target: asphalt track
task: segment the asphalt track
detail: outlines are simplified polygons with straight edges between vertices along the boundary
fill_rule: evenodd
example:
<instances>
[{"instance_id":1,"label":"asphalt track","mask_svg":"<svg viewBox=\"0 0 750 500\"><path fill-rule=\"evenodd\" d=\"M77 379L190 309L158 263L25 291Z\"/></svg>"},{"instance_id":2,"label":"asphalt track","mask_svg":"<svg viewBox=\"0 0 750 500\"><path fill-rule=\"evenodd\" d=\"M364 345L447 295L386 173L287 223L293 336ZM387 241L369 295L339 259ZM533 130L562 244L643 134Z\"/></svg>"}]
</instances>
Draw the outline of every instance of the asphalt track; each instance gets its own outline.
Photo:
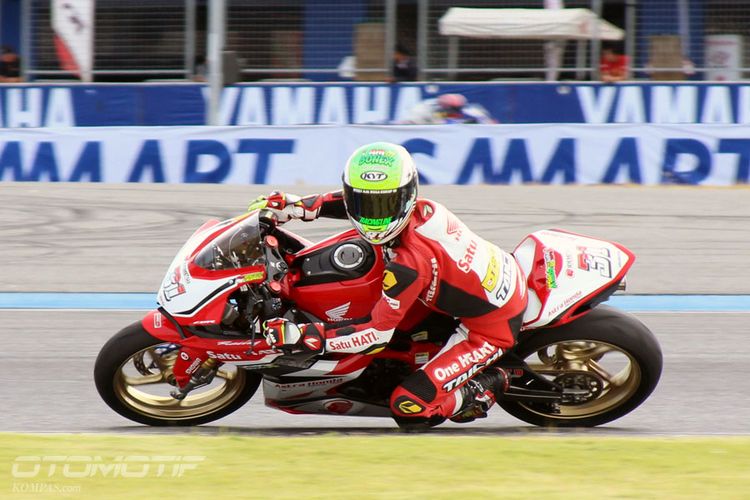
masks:
<instances>
[{"instance_id":1,"label":"asphalt track","mask_svg":"<svg viewBox=\"0 0 750 500\"><path fill-rule=\"evenodd\" d=\"M750 272L747 257L750 246L750 193L749 189L549 186L508 187L504 186L426 187L422 194L445 203L480 234L510 249L528 232L548 226L621 241L639 257L629 277L629 294L749 294ZM242 211L250 197L266 192L266 186L82 185L0 183L0 292L149 292L155 289L178 247L206 217L226 218ZM27 310L0 309L0 409L0 431L135 432L166 432L135 425L112 412L97 397L91 374L96 353L108 337L141 315L141 311ZM663 379L650 399L633 413L603 427L584 432L602 434L750 434L750 385L745 378L750 365L748 313L740 312L636 313L657 335L665 356ZM214 424L201 427L199 432L217 433L229 430L247 433L392 432L395 426L387 419L287 415L264 407L257 396L250 404ZM436 432L519 434L544 432L497 411L483 421L463 426L448 424ZM318 239L346 225L333 220L290 226L309 239ZM296 186L286 190L299 193L316 192L316 188Z\"/></svg>"}]
</instances>

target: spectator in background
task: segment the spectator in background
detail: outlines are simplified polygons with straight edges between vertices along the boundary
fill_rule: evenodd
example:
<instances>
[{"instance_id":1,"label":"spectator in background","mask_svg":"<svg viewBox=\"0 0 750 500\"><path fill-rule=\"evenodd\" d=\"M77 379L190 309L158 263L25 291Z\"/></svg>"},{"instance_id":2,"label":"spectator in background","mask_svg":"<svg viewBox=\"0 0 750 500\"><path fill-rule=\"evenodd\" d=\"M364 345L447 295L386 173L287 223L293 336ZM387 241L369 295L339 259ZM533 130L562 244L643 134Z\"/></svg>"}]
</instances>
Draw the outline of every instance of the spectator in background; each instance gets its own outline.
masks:
<instances>
[{"instance_id":1,"label":"spectator in background","mask_svg":"<svg viewBox=\"0 0 750 500\"><path fill-rule=\"evenodd\" d=\"M20 70L20 57L10 45L4 45L1 50L0 57L0 83L15 83L22 82Z\"/></svg>"},{"instance_id":2,"label":"spectator in background","mask_svg":"<svg viewBox=\"0 0 750 500\"><path fill-rule=\"evenodd\" d=\"M417 77L417 66L409 51L403 45L398 44L395 50L393 60L393 67L392 69L393 75L392 82L416 81Z\"/></svg>"},{"instance_id":3,"label":"spectator in background","mask_svg":"<svg viewBox=\"0 0 750 500\"><path fill-rule=\"evenodd\" d=\"M629 75L629 61L627 56L616 53L614 49L609 47L603 48L600 63L600 77L603 82L616 82L628 79Z\"/></svg>"},{"instance_id":4,"label":"spectator in background","mask_svg":"<svg viewBox=\"0 0 750 500\"><path fill-rule=\"evenodd\" d=\"M197 56L194 61L194 70L193 74L191 78L194 82L207 82L207 60L205 56Z\"/></svg>"}]
</instances>

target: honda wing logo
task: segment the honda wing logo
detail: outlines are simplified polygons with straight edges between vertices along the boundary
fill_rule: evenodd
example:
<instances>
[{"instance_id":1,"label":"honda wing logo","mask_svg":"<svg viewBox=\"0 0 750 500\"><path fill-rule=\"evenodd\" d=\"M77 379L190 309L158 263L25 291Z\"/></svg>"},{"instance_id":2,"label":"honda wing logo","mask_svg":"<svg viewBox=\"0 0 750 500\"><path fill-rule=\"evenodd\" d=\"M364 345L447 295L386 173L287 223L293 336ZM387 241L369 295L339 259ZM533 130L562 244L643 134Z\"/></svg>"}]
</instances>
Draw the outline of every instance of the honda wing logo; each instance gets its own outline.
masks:
<instances>
[{"instance_id":1,"label":"honda wing logo","mask_svg":"<svg viewBox=\"0 0 750 500\"><path fill-rule=\"evenodd\" d=\"M352 302L347 302L347 303L337 306L329 310L325 311L325 313L327 316L328 320L333 322L340 321L345 321L351 318L345 317L347 313Z\"/></svg>"},{"instance_id":2,"label":"honda wing logo","mask_svg":"<svg viewBox=\"0 0 750 500\"><path fill-rule=\"evenodd\" d=\"M462 234L462 223L456 218L450 215L449 214L447 222L447 231L446 229L448 235L453 237L456 241L460 241Z\"/></svg>"}]
</instances>

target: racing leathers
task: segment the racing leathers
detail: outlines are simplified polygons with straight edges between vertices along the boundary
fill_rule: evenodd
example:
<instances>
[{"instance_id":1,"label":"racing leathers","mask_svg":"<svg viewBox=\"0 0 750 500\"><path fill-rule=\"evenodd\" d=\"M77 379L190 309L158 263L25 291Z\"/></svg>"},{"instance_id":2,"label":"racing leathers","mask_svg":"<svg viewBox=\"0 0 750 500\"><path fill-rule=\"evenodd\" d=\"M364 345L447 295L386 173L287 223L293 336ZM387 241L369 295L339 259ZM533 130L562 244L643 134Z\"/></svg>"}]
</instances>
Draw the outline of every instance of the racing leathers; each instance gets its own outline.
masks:
<instances>
[{"instance_id":1,"label":"racing leathers","mask_svg":"<svg viewBox=\"0 0 750 500\"><path fill-rule=\"evenodd\" d=\"M385 348L396 328L415 301L421 301L429 308L461 320L455 332L436 356L405 380L392 394L390 404L394 417L400 424L409 423L435 425L465 409L466 391L458 390L498 358L504 350L512 347L522 324L522 316L527 304L527 290L523 273L511 255L475 234L443 205L419 197L409 223L396 239L383 246L387 263L384 271L381 298L375 305L368 320L343 327L332 324L303 324L294 335L279 333L274 338L291 338L303 347L323 346L326 353L373 353ZM340 193L335 192L294 200L293 205L305 207L305 221L320 216L342 218L346 216Z\"/></svg>"}]
</instances>

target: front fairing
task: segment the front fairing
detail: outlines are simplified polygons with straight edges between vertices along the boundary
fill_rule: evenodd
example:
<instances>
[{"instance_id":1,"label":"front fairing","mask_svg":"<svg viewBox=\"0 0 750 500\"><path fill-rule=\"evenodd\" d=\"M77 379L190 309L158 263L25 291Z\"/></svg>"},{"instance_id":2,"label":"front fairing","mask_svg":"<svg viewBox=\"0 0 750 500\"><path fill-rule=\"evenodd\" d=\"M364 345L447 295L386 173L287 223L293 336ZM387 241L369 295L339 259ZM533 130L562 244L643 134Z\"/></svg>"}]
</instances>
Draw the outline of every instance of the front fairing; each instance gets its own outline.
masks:
<instances>
[{"instance_id":1,"label":"front fairing","mask_svg":"<svg viewBox=\"0 0 750 500\"><path fill-rule=\"evenodd\" d=\"M221 300L246 283L264 281L266 274L266 262L261 243L257 212L255 212L207 226L205 225L190 237L177 254L168 269L158 293L158 302L171 316L188 319L182 324L210 325L220 323L226 300Z\"/></svg>"}]
</instances>

